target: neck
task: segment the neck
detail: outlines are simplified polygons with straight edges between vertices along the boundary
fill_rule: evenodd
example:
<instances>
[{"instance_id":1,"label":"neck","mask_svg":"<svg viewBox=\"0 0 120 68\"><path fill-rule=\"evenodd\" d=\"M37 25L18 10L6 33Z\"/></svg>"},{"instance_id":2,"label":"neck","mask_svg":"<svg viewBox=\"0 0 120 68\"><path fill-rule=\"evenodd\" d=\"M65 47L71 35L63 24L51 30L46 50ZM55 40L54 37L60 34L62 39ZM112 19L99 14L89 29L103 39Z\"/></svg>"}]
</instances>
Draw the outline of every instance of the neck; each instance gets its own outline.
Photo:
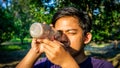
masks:
<instances>
[{"instance_id":1,"label":"neck","mask_svg":"<svg viewBox=\"0 0 120 68\"><path fill-rule=\"evenodd\" d=\"M83 62L87 59L87 57L84 52L84 49L77 51L73 49L70 47L67 49L68 51L78 64L79 64Z\"/></svg>"},{"instance_id":2,"label":"neck","mask_svg":"<svg viewBox=\"0 0 120 68\"><path fill-rule=\"evenodd\" d=\"M87 59L87 57L84 52L84 49L81 53L80 51L79 54L74 57L76 58L74 58L78 64L79 64L83 62Z\"/></svg>"}]
</instances>

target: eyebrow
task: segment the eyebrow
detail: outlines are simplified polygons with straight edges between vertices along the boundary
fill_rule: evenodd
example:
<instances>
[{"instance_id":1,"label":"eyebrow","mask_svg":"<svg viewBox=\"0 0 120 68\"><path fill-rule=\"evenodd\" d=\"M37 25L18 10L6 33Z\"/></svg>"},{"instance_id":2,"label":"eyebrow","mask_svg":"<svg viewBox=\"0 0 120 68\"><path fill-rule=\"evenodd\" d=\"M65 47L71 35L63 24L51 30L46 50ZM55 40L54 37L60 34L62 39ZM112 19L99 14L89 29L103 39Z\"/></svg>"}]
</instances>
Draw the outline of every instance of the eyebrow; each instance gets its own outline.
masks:
<instances>
[{"instance_id":1,"label":"eyebrow","mask_svg":"<svg viewBox=\"0 0 120 68\"><path fill-rule=\"evenodd\" d=\"M77 31L77 29L67 29L69 30L65 30L65 32L73 31Z\"/></svg>"}]
</instances>

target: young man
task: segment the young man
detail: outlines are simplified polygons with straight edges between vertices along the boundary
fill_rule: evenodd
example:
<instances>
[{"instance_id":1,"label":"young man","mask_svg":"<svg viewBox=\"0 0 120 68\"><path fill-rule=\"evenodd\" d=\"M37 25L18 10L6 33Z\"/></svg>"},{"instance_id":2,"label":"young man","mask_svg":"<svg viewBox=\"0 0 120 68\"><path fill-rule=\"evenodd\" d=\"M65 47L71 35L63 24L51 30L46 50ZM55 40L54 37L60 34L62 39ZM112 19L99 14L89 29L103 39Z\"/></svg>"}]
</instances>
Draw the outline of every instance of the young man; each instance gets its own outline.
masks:
<instances>
[{"instance_id":1,"label":"young man","mask_svg":"<svg viewBox=\"0 0 120 68\"><path fill-rule=\"evenodd\" d=\"M84 52L84 48L86 44L88 44L91 40L92 36L90 32L92 24L91 21L90 17L86 14L88 13L82 12L80 11L75 8L71 7L67 7L65 8L64 8L55 13L52 20L53 27L57 30L59 30L63 32L68 38L70 42L70 49L69 47L67 51L63 46L64 44L56 40L52 40L52 41L48 39L35 39L35 37L32 41L32 46L28 53L25 57L17 66L17 68L50 68L113 68L113 67L110 63L103 60L96 59L91 57L87 57ZM37 61L37 60L39 57L43 52L46 54L46 58L41 59L43 60Z\"/></svg>"}]
</instances>

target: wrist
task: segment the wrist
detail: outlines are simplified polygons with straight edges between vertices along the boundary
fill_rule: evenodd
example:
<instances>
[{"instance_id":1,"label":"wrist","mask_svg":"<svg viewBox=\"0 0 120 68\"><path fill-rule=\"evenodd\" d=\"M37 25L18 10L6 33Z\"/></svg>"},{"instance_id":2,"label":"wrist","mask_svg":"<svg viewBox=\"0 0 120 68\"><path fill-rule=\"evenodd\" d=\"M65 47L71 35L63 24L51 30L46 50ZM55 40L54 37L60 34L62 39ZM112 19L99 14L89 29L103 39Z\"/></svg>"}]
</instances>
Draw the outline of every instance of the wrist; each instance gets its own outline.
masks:
<instances>
[{"instance_id":1,"label":"wrist","mask_svg":"<svg viewBox=\"0 0 120 68\"><path fill-rule=\"evenodd\" d=\"M39 57L40 54L36 52L35 51L35 50L31 48L27 54L24 58L25 59L22 59L20 63L15 67L17 68L31 68L35 62Z\"/></svg>"},{"instance_id":2,"label":"wrist","mask_svg":"<svg viewBox=\"0 0 120 68\"><path fill-rule=\"evenodd\" d=\"M31 55L32 56L36 57L40 56L41 53L36 49L32 48L29 50L29 52Z\"/></svg>"},{"instance_id":3,"label":"wrist","mask_svg":"<svg viewBox=\"0 0 120 68\"><path fill-rule=\"evenodd\" d=\"M71 63L67 63L63 65L62 64L62 68L80 68L78 64L75 62L69 62Z\"/></svg>"},{"instance_id":4,"label":"wrist","mask_svg":"<svg viewBox=\"0 0 120 68\"><path fill-rule=\"evenodd\" d=\"M26 62L29 62L27 63L32 62L34 63L38 58L39 58L40 54L41 53L35 52L35 50L31 48L25 58L27 59Z\"/></svg>"}]
</instances>

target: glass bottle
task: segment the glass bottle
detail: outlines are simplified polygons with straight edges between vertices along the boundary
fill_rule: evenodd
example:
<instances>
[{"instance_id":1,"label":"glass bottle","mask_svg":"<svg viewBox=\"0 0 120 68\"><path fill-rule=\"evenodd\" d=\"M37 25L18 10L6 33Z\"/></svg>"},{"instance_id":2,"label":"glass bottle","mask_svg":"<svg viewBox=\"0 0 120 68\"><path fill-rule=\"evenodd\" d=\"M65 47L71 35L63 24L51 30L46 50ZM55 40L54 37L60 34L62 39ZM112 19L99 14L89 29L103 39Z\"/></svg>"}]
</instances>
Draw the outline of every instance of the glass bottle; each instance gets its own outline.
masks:
<instances>
[{"instance_id":1,"label":"glass bottle","mask_svg":"<svg viewBox=\"0 0 120 68\"><path fill-rule=\"evenodd\" d=\"M59 30L55 30L50 26L49 25L36 22L37 23L33 23L30 27L30 35L34 38L41 38L42 39L46 38L52 40L57 40L64 44L64 47L69 47L70 43L69 39L68 38L63 32Z\"/></svg>"}]
</instances>

